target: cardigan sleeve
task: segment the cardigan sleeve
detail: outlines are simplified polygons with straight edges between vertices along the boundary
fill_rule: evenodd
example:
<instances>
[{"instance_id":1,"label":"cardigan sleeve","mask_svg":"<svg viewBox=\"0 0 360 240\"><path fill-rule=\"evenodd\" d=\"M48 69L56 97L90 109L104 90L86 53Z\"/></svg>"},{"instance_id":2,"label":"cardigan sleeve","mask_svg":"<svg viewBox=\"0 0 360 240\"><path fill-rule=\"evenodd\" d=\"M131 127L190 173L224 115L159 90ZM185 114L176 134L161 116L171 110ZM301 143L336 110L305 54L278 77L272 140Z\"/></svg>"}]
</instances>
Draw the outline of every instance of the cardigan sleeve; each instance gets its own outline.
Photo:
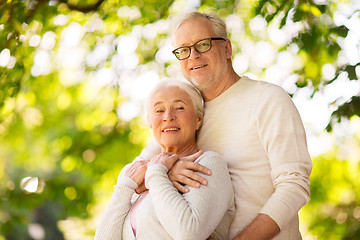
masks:
<instances>
[{"instance_id":1,"label":"cardigan sleeve","mask_svg":"<svg viewBox=\"0 0 360 240\"><path fill-rule=\"evenodd\" d=\"M256 114L258 131L264 148L268 155L271 169L271 176L275 191L263 207L261 212L270 216L278 225L281 229L297 214L301 207L307 203L310 199L309 178L312 167L312 162L307 149L306 137L304 128L299 114L289 95L281 88L277 86L273 86L265 89L260 97L261 106Z\"/></svg>"},{"instance_id":2,"label":"cardigan sleeve","mask_svg":"<svg viewBox=\"0 0 360 240\"><path fill-rule=\"evenodd\" d=\"M131 207L131 199L137 187L137 183L130 178L124 175L118 178L118 182L114 187L114 191L111 200L108 205L104 213L96 230L95 236L95 240L109 240L107 239L117 240L115 239L121 240L122 238L124 221Z\"/></svg>"},{"instance_id":3,"label":"cardigan sleeve","mask_svg":"<svg viewBox=\"0 0 360 240\"><path fill-rule=\"evenodd\" d=\"M199 162L212 170L212 175L208 176L202 175L208 179L208 185L197 188L190 188L189 192L185 194L181 194L174 188L167 175L167 168L160 164L156 164L149 166L145 178L145 184L149 190L156 213L162 225L171 236L175 239L205 239L211 235L223 218L228 209L234 206L234 195L231 181L226 164L218 154L204 154L199 158ZM228 223L227 229L231 222L233 215L233 211L231 219Z\"/></svg>"}]
</instances>

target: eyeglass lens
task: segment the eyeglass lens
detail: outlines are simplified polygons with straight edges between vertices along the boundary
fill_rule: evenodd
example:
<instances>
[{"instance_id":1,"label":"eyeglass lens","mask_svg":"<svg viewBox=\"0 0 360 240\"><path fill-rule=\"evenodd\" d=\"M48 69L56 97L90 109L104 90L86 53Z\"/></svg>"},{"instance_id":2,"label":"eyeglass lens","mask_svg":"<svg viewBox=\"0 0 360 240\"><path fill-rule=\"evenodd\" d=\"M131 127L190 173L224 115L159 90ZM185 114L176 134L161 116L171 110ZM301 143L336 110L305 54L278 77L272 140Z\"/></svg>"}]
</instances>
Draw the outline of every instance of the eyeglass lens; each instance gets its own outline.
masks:
<instances>
[{"instance_id":1,"label":"eyeglass lens","mask_svg":"<svg viewBox=\"0 0 360 240\"><path fill-rule=\"evenodd\" d=\"M199 41L193 45L188 47L181 47L175 50L174 52L177 58L180 60L184 59L189 57L191 52L191 47L193 46L195 50L199 53L203 53L210 50L211 48L211 39L205 39Z\"/></svg>"}]
</instances>

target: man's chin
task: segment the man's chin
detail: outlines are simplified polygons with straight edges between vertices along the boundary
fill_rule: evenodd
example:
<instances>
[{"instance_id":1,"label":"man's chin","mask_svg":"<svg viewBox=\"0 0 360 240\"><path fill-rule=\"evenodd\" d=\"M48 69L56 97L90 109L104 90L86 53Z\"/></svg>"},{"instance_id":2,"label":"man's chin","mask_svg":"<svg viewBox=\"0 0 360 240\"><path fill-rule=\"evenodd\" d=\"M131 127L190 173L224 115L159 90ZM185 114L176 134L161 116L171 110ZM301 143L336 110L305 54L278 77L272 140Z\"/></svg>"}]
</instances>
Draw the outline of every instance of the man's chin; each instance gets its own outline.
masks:
<instances>
[{"instance_id":1,"label":"man's chin","mask_svg":"<svg viewBox=\"0 0 360 240\"><path fill-rule=\"evenodd\" d=\"M206 81L207 83L206 79L202 78L195 77L197 78L192 78L188 79L192 85L198 88L199 88L203 85L206 85Z\"/></svg>"},{"instance_id":2,"label":"man's chin","mask_svg":"<svg viewBox=\"0 0 360 240\"><path fill-rule=\"evenodd\" d=\"M194 86L202 92L207 91L210 89L211 89L212 84L211 79L206 79L208 80L203 79L199 80L201 79L191 79L190 81L193 86Z\"/></svg>"}]
</instances>

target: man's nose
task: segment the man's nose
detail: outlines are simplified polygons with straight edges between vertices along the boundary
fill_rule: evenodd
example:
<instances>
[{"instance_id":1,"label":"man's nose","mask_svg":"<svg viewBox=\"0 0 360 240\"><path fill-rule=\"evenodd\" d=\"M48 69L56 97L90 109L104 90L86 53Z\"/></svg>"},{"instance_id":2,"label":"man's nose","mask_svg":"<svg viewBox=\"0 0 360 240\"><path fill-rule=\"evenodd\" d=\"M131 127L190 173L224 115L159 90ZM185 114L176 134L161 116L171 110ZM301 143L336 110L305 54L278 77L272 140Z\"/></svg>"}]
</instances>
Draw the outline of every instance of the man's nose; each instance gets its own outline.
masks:
<instances>
[{"instance_id":1,"label":"man's nose","mask_svg":"<svg viewBox=\"0 0 360 240\"><path fill-rule=\"evenodd\" d=\"M197 52L194 46L193 45L190 49L190 54L189 58L197 58L202 54L200 53L198 51Z\"/></svg>"}]
</instances>

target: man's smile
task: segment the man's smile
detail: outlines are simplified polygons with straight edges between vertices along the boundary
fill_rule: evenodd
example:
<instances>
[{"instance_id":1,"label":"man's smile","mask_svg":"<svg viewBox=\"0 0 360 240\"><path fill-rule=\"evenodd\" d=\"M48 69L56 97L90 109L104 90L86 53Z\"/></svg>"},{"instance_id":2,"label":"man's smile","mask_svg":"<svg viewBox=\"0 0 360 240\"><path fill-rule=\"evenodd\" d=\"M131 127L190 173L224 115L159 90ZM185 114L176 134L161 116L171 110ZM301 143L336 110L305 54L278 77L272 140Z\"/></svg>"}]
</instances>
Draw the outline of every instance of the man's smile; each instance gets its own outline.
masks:
<instances>
[{"instance_id":1,"label":"man's smile","mask_svg":"<svg viewBox=\"0 0 360 240\"><path fill-rule=\"evenodd\" d=\"M190 70L194 70L206 67L208 65L206 64L202 65L201 65L190 68Z\"/></svg>"}]
</instances>

